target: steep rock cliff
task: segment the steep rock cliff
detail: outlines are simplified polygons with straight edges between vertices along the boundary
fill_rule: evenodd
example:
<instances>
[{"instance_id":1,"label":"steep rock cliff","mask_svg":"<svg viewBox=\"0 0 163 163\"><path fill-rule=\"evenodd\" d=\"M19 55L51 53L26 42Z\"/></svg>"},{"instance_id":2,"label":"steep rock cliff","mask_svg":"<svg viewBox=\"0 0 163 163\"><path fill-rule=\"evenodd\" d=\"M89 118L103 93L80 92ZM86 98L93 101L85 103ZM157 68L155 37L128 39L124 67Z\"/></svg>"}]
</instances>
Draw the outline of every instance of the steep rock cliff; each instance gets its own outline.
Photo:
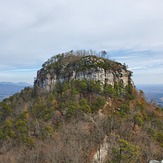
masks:
<instances>
[{"instance_id":1,"label":"steep rock cliff","mask_svg":"<svg viewBox=\"0 0 163 163\"><path fill-rule=\"evenodd\" d=\"M59 82L71 81L73 79L78 80L82 80L84 79L89 80L93 80L98 82L102 85L107 84L113 85L114 87L115 83L119 83L123 85L124 87L128 85L129 83L133 84L131 78L132 71L127 70L126 66L121 64L117 62L111 61L111 60L95 56L96 55L75 55L71 53L67 53L65 54L60 54L53 57L43 64L43 65L42 69L37 72L37 77L35 81L35 86L38 86L44 91L50 92L49 91L54 89L56 83Z\"/></svg>"}]
</instances>

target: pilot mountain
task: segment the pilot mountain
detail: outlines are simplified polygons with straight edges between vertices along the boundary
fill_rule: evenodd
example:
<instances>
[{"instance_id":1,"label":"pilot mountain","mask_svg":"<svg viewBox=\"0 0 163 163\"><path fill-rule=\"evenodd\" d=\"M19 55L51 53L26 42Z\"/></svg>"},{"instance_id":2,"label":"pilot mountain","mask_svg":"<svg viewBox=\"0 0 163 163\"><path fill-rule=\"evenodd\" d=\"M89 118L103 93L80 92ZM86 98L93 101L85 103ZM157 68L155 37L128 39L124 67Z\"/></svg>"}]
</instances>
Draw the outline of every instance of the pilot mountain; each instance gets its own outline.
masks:
<instances>
[{"instance_id":1,"label":"pilot mountain","mask_svg":"<svg viewBox=\"0 0 163 163\"><path fill-rule=\"evenodd\" d=\"M163 109L158 106L149 103L145 100L143 92L136 89L132 80L132 72L128 70L126 64L122 64L109 59L107 53L104 51L97 53L93 51L79 50L81 51L72 51L55 55L46 61L38 71L35 79L33 88L27 87L19 93L3 100L0 104L0 162L21 163L73 163L113 163L128 162L135 163L139 162L144 163L154 160L159 160L163 159Z\"/></svg>"}]
</instances>

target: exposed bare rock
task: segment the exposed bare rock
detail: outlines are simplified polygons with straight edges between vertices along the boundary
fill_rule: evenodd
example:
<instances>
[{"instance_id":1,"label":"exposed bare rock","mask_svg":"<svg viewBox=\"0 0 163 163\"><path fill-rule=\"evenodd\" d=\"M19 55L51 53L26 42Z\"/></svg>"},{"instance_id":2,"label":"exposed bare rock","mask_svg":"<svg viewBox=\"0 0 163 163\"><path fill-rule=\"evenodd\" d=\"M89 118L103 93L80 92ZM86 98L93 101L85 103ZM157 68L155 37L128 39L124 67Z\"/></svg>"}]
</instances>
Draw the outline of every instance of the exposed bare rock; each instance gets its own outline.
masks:
<instances>
[{"instance_id":1,"label":"exposed bare rock","mask_svg":"<svg viewBox=\"0 0 163 163\"><path fill-rule=\"evenodd\" d=\"M50 62L49 65L44 66L42 69L37 72L37 77L35 81L35 85L37 85L42 89L45 91L49 92L49 91L54 89L56 82L60 82L71 81L72 79L81 80L85 79L88 80L93 80L98 82L102 85L107 84L113 85L114 87L115 83L120 83L124 86L128 86L128 83L132 83L131 76L132 72L127 70L125 66L117 62L112 61L107 59L101 58L94 56L84 56L79 59L81 60L78 60L74 61L74 59L67 61L68 56L67 55L63 55L61 60L56 61L55 59L55 62Z\"/></svg>"}]
</instances>

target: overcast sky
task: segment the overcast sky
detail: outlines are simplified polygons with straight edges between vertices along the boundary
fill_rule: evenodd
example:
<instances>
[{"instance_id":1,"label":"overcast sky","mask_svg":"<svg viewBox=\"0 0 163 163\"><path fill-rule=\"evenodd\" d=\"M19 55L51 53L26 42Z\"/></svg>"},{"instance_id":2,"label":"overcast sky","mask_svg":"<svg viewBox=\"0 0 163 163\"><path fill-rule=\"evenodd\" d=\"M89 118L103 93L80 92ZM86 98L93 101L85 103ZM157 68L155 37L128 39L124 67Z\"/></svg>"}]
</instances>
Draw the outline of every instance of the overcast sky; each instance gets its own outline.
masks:
<instances>
[{"instance_id":1,"label":"overcast sky","mask_svg":"<svg viewBox=\"0 0 163 163\"><path fill-rule=\"evenodd\" d=\"M42 63L55 54L72 50L91 49L98 51L105 50L109 52L109 57L123 63L126 63L133 72L133 78L136 84L145 83L143 84L158 83L163 83L163 4L163 0L45 0L0 0L0 81L23 82L33 83L37 70L41 68Z\"/></svg>"}]
</instances>

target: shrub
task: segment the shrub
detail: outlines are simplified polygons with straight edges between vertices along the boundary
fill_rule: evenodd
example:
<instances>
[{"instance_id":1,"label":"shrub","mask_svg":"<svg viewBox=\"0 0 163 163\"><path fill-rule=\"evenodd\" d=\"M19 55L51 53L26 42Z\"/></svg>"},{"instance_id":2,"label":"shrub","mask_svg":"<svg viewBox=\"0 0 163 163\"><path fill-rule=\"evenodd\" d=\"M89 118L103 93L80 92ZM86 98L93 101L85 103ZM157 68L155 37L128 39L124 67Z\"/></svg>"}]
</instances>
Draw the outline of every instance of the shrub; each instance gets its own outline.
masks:
<instances>
[{"instance_id":1,"label":"shrub","mask_svg":"<svg viewBox=\"0 0 163 163\"><path fill-rule=\"evenodd\" d=\"M23 142L23 144L29 147L33 147L35 142L33 138L28 137L24 137Z\"/></svg>"},{"instance_id":2,"label":"shrub","mask_svg":"<svg viewBox=\"0 0 163 163\"><path fill-rule=\"evenodd\" d=\"M96 98L96 99L92 104L92 112L96 112L97 111L104 106L106 101L105 98L104 98L100 96Z\"/></svg>"},{"instance_id":3,"label":"shrub","mask_svg":"<svg viewBox=\"0 0 163 163\"><path fill-rule=\"evenodd\" d=\"M104 87L103 92L103 94L109 96L110 97L114 97L116 93L115 90L112 85L108 84L110 85L106 84Z\"/></svg>"},{"instance_id":4,"label":"shrub","mask_svg":"<svg viewBox=\"0 0 163 163\"><path fill-rule=\"evenodd\" d=\"M112 149L113 157L113 162L117 163L122 162L138 162L138 160L140 153L140 147L136 145L134 145L127 141L123 139L119 139L118 142L119 147L117 149L115 148Z\"/></svg>"},{"instance_id":5,"label":"shrub","mask_svg":"<svg viewBox=\"0 0 163 163\"><path fill-rule=\"evenodd\" d=\"M142 117L143 116L139 113L136 113L133 118L134 119L134 123L135 123L139 126L143 126L144 124Z\"/></svg>"},{"instance_id":6,"label":"shrub","mask_svg":"<svg viewBox=\"0 0 163 163\"><path fill-rule=\"evenodd\" d=\"M53 128L52 127L48 125L48 126L45 127L43 131L43 138L51 138L53 132Z\"/></svg>"},{"instance_id":7,"label":"shrub","mask_svg":"<svg viewBox=\"0 0 163 163\"><path fill-rule=\"evenodd\" d=\"M3 113L5 116L10 115L10 114L12 111L10 106L5 104L3 106Z\"/></svg>"},{"instance_id":8,"label":"shrub","mask_svg":"<svg viewBox=\"0 0 163 163\"><path fill-rule=\"evenodd\" d=\"M1 128L0 130L0 140L4 138L4 134Z\"/></svg>"},{"instance_id":9,"label":"shrub","mask_svg":"<svg viewBox=\"0 0 163 163\"><path fill-rule=\"evenodd\" d=\"M68 107L68 110L66 114L68 118L70 118L74 116L76 116L78 108L79 108L79 105L76 103L75 102L71 102Z\"/></svg>"},{"instance_id":10,"label":"shrub","mask_svg":"<svg viewBox=\"0 0 163 163\"><path fill-rule=\"evenodd\" d=\"M85 112L91 112L91 109L87 102L88 101L84 98L82 98L79 103L80 105L80 109Z\"/></svg>"},{"instance_id":11,"label":"shrub","mask_svg":"<svg viewBox=\"0 0 163 163\"><path fill-rule=\"evenodd\" d=\"M82 93L85 93L87 90L87 84L86 80L76 80L75 83L75 85L78 91Z\"/></svg>"},{"instance_id":12,"label":"shrub","mask_svg":"<svg viewBox=\"0 0 163 163\"><path fill-rule=\"evenodd\" d=\"M119 112L122 117L126 115L128 112L129 114L130 108L128 104L122 104L120 108L120 112Z\"/></svg>"},{"instance_id":13,"label":"shrub","mask_svg":"<svg viewBox=\"0 0 163 163\"><path fill-rule=\"evenodd\" d=\"M95 80L91 80L86 82L89 83L87 85L88 89L87 87L88 91L88 92L93 93L100 93L101 91L101 87L102 87L99 82L93 81Z\"/></svg>"},{"instance_id":14,"label":"shrub","mask_svg":"<svg viewBox=\"0 0 163 163\"><path fill-rule=\"evenodd\" d=\"M156 133L156 141L159 142L162 147L163 147L163 132L160 132L160 131Z\"/></svg>"}]
</instances>

